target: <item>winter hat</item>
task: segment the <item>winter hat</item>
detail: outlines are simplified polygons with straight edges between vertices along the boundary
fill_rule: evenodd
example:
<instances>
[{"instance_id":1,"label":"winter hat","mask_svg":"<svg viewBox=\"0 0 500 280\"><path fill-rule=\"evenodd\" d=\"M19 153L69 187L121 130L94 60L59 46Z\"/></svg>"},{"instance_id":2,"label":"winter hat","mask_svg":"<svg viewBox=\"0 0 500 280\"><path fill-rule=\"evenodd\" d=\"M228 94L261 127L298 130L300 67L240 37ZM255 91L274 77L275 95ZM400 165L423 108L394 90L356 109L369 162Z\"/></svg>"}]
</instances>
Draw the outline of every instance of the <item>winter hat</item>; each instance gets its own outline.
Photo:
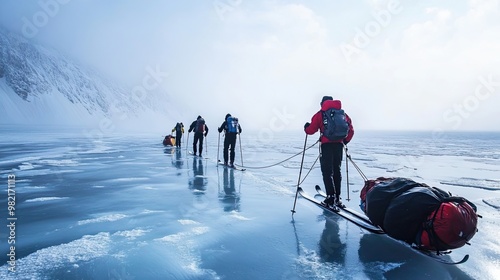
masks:
<instances>
[{"instance_id":1,"label":"winter hat","mask_svg":"<svg viewBox=\"0 0 500 280\"><path fill-rule=\"evenodd\" d=\"M329 100L333 100L333 97L329 96L323 96L322 100L320 104L321 105L322 105L324 101Z\"/></svg>"},{"instance_id":2,"label":"winter hat","mask_svg":"<svg viewBox=\"0 0 500 280\"><path fill-rule=\"evenodd\" d=\"M198 119L202 118L200 115L196 118Z\"/></svg>"},{"instance_id":3,"label":"winter hat","mask_svg":"<svg viewBox=\"0 0 500 280\"><path fill-rule=\"evenodd\" d=\"M230 116L231 118L231 114L227 113L229 114L226 114L225 119L226 121Z\"/></svg>"}]
</instances>

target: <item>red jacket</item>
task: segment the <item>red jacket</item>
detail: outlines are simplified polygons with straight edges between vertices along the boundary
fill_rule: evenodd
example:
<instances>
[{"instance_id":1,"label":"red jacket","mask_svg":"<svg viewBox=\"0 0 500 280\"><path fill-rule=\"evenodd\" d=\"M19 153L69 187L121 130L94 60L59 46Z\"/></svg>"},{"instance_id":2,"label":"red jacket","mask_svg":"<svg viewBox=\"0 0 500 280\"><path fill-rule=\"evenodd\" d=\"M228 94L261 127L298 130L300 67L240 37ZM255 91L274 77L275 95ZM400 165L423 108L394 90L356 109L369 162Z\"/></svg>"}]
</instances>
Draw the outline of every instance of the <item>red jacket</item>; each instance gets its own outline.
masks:
<instances>
[{"instance_id":1,"label":"red jacket","mask_svg":"<svg viewBox=\"0 0 500 280\"><path fill-rule=\"evenodd\" d=\"M327 100L323 102L321 110L316 113L311 120L311 124L304 130L307 134L311 135L315 134L318 130L323 134L324 128L323 121L323 117L322 113L327 110L333 108L338 110L342 108L340 100ZM351 121L350 117L346 114L346 120L349 126L349 130L348 134L346 138L342 140L332 141L321 135L320 139L321 143L338 142L340 143L344 141L346 142L350 142L354 134L354 130Z\"/></svg>"}]
</instances>

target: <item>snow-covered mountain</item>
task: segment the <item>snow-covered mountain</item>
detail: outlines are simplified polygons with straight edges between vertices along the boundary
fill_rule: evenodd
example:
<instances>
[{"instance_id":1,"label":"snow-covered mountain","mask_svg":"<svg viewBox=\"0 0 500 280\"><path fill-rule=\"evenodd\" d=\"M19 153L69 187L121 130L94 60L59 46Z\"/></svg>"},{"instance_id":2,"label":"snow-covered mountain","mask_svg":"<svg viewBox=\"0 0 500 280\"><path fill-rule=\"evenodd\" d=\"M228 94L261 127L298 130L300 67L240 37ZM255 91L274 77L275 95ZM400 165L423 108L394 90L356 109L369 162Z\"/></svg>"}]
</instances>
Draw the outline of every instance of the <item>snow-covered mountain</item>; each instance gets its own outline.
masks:
<instances>
[{"instance_id":1,"label":"snow-covered mountain","mask_svg":"<svg viewBox=\"0 0 500 280\"><path fill-rule=\"evenodd\" d=\"M105 78L95 71L81 65L65 57L56 51L32 43L21 36L10 33L0 28L0 124L87 124L98 123L104 120L128 121L133 122L145 116L152 117L156 115L165 117L161 111L160 106L165 107L165 98L159 90L155 91L140 90L135 93L131 90Z\"/></svg>"}]
</instances>

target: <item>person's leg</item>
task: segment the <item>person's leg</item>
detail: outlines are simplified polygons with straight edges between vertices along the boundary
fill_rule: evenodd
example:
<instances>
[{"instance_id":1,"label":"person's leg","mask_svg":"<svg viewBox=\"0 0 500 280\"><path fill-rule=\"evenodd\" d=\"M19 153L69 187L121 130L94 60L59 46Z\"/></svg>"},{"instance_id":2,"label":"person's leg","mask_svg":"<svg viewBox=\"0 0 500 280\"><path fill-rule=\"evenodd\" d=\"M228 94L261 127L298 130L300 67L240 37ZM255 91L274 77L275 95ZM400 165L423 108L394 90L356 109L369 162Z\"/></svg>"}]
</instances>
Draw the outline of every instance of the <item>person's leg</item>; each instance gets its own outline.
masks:
<instances>
[{"instance_id":1,"label":"person's leg","mask_svg":"<svg viewBox=\"0 0 500 280\"><path fill-rule=\"evenodd\" d=\"M341 189L341 182L342 178L341 171L341 166L343 155L343 144L341 143L334 143L333 146L333 180L335 189L335 193L340 199Z\"/></svg>"},{"instance_id":2,"label":"person's leg","mask_svg":"<svg viewBox=\"0 0 500 280\"><path fill-rule=\"evenodd\" d=\"M332 178L333 172L333 150L332 143L326 143L321 145L321 154L320 161L323 180L326 192L328 196L333 196L335 193L334 186Z\"/></svg>"},{"instance_id":3,"label":"person's leg","mask_svg":"<svg viewBox=\"0 0 500 280\"><path fill-rule=\"evenodd\" d=\"M196 156L197 150L197 146L198 138L199 138L197 133L194 133L193 148L193 152Z\"/></svg>"},{"instance_id":4,"label":"person's leg","mask_svg":"<svg viewBox=\"0 0 500 280\"><path fill-rule=\"evenodd\" d=\"M203 147L203 143L204 139L203 133L198 134L200 135L199 138L199 156L202 156Z\"/></svg>"},{"instance_id":5,"label":"person's leg","mask_svg":"<svg viewBox=\"0 0 500 280\"><path fill-rule=\"evenodd\" d=\"M230 143L229 135L230 134L226 133L224 139L224 145L223 154L224 164L228 165L228 151Z\"/></svg>"},{"instance_id":6,"label":"person's leg","mask_svg":"<svg viewBox=\"0 0 500 280\"><path fill-rule=\"evenodd\" d=\"M236 137L236 134L232 134L230 140L231 141L230 146L230 161L231 165L234 164L235 154Z\"/></svg>"}]
</instances>

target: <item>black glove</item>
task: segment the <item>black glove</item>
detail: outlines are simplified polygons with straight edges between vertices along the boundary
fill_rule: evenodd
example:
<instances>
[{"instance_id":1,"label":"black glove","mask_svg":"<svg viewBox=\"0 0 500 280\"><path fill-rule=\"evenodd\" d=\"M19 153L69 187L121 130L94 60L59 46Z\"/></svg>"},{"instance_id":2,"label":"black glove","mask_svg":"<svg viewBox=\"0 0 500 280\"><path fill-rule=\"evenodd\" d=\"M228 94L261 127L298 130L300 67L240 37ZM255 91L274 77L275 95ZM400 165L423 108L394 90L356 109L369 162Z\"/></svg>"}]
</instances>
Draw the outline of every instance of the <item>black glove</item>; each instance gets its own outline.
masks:
<instances>
[{"instance_id":1,"label":"black glove","mask_svg":"<svg viewBox=\"0 0 500 280\"><path fill-rule=\"evenodd\" d=\"M208 133L206 131L204 134L205 138L206 137Z\"/></svg>"},{"instance_id":2,"label":"black glove","mask_svg":"<svg viewBox=\"0 0 500 280\"><path fill-rule=\"evenodd\" d=\"M304 129L306 129L309 125L310 127L310 123L308 122L307 121L304 125Z\"/></svg>"},{"instance_id":3,"label":"black glove","mask_svg":"<svg viewBox=\"0 0 500 280\"><path fill-rule=\"evenodd\" d=\"M220 127L218 127L218 132L221 133L223 129Z\"/></svg>"},{"instance_id":4,"label":"black glove","mask_svg":"<svg viewBox=\"0 0 500 280\"><path fill-rule=\"evenodd\" d=\"M346 145L349 143L346 139L343 139L343 144Z\"/></svg>"}]
</instances>

